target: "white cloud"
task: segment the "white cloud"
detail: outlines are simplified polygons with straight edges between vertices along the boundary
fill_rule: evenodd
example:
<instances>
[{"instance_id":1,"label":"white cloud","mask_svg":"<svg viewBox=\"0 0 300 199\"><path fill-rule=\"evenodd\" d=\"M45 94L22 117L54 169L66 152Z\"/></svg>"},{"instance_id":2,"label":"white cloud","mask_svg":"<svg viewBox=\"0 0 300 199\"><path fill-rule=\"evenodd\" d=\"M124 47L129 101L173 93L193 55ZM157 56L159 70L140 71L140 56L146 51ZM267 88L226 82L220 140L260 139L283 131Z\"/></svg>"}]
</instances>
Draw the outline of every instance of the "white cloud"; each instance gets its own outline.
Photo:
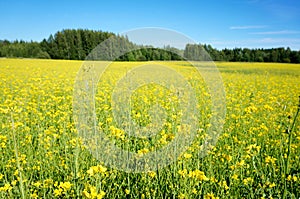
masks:
<instances>
[{"instance_id":1,"label":"white cloud","mask_svg":"<svg viewBox=\"0 0 300 199\"><path fill-rule=\"evenodd\" d=\"M268 48L285 47L289 47L294 50L300 50L300 38L263 38L261 39L255 39L235 40L214 40L208 41L206 42L219 49L230 48L236 48L234 47L243 48Z\"/></svg>"},{"instance_id":2,"label":"white cloud","mask_svg":"<svg viewBox=\"0 0 300 199\"><path fill-rule=\"evenodd\" d=\"M260 32L256 32L250 33L248 34L263 35L275 35L290 34L300 34L300 31L284 30L280 30L282 31L276 31Z\"/></svg>"},{"instance_id":3,"label":"white cloud","mask_svg":"<svg viewBox=\"0 0 300 199\"><path fill-rule=\"evenodd\" d=\"M263 25L252 25L250 26L232 26L228 29L233 30L239 30L254 29L259 29L267 27Z\"/></svg>"}]
</instances>

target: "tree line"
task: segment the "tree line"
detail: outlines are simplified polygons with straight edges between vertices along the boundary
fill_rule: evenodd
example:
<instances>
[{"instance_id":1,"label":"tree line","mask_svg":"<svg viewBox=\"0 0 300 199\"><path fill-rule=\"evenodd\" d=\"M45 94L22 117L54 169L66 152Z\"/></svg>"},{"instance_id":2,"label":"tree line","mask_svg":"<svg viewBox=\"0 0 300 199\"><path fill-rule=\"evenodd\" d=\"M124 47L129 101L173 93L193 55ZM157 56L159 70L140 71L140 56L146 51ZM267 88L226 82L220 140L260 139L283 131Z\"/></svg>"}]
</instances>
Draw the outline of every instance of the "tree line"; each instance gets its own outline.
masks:
<instances>
[{"instance_id":1,"label":"tree line","mask_svg":"<svg viewBox=\"0 0 300 199\"><path fill-rule=\"evenodd\" d=\"M50 35L48 39L44 39L40 42L31 41L27 42L18 40L11 42L7 40L0 40L0 57L15 57L32 58L55 59L81 60L88 59L108 60L131 61L169 60L183 60L183 59L199 61L206 61L211 59L215 61L250 62L271 62L294 63L300 63L300 51L291 50L290 48L253 49L243 48L226 49L219 50L214 48L210 45L204 44L187 44L183 50L168 46L161 48L157 48L150 46L144 46L135 44L129 40L126 36L122 36L109 32L79 29L66 29L57 32L53 35ZM101 43L101 47L94 48Z\"/></svg>"}]
</instances>

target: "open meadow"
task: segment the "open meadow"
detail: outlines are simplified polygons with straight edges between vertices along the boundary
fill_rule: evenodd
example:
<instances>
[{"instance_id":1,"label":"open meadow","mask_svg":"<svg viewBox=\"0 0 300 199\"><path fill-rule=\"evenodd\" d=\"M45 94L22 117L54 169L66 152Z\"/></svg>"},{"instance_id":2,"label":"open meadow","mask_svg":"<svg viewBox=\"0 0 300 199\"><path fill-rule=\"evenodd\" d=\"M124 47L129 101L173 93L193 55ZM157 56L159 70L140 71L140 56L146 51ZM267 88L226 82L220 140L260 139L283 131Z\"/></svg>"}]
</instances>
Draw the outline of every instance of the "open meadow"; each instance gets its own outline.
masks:
<instances>
[{"instance_id":1,"label":"open meadow","mask_svg":"<svg viewBox=\"0 0 300 199\"><path fill-rule=\"evenodd\" d=\"M194 69L184 61L158 62L180 70L195 90L200 116L196 139L178 159L175 163L171 164L160 170L141 173L128 173L111 168L100 162L86 149L83 138L79 136L73 120L73 89L76 76L83 61L20 59L0 59L0 198L206 198L300 198L300 115L294 122L300 95L300 64L216 62L221 75L226 93L226 117L223 130L215 146L202 159L198 154L202 142L210 125L209 120L212 116L210 109L210 95L202 79L193 79ZM143 127L150 124L149 107L155 101L166 110L166 123L153 139L132 139L121 129L116 126L111 112L110 95L113 86L121 74L143 62L114 62L106 74L104 79L99 82L101 86L96 95L96 113L99 120L98 126L118 147L133 151L141 155L165 146L176 137L176 128L180 128L176 122L181 112L171 112L172 108L176 110L176 97L163 88L150 85L133 93L131 114L136 123Z\"/></svg>"}]
</instances>

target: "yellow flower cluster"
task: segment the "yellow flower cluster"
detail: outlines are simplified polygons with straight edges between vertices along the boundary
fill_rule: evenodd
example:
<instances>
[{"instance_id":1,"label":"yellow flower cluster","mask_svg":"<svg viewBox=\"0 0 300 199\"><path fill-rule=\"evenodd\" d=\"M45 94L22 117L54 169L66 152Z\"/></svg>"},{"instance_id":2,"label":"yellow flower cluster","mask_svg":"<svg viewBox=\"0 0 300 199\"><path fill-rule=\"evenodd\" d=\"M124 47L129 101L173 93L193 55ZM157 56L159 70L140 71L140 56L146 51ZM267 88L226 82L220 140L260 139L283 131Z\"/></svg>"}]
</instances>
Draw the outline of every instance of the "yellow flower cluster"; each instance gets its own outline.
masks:
<instances>
[{"instance_id":1,"label":"yellow flower cluster","mask_svg":"<svg viewBox=\"0 0 300 199\"><path fill-rule=\"evenodd\" d=\"M107 168L101 165L96 165L98 166L93 166L89 168L91 169L87 170L87 172L91 177L99 173L100 174L104 174L107 170Z\"/></svg>"},{"instance_id":2,"label":"yellow flower cluster","mask_svg":"<svg viewBox=\"0 0 300 199\"><path fill-rule=\"evenodd\" d=\"M68 190L70 190L70 189L72 185L70 182L60 182L58 185L58 182L55 182L54 185L55 189L54 190L54 194L55 196L59 196L67 194Z\"/></svg>"},{"instance_id":3,"label":"yellow flower cluster","mask_svg":"<svg viewBox=\"0 0 300 199\"><path fill-rule=\"evenodd\" d=\"M206 177L203 171L201 171L197 169L198 170L190 171L188 175L191 179L192 178L202 181L207 181L210 179Z\"/></svg>"},{"instance_id":4,"label":"yellow flower cluster","mask_svg":"<svg viewBox=\"0 0 300 199\"><path fill-rule=\"evenodd\" d=\"M269 156L268 155L265 159L266 164L270 164L275 165L276 163L276 161L277 159L273 157Z\"/></svg>"},{"instance_id":5,"label":"yellow flower cluster","mask_svg":"<svg viewBox=\"0 0 300 199\"><path fill-rule=\"evenodd\" d=\"M105 194L105 192L103 191L97 192L97 191L96 187L92 186L88 186L88 188L85 188L82 193L83 196L88 199L100 199L104 198Z\"/></svg>"}]
</instances>

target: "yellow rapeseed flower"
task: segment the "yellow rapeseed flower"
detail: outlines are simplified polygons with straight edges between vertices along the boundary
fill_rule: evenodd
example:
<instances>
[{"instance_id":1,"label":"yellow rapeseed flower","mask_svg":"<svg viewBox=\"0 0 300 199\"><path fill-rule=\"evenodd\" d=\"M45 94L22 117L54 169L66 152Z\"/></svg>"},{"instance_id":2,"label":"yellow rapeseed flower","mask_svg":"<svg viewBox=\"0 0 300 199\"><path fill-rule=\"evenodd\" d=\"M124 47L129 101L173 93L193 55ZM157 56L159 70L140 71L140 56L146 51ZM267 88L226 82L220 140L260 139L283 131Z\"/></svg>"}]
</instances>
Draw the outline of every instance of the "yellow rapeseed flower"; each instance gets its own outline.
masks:
<instances>
[{"instance_id":1,"label":"yellow rapeseed flower","mask_svg":"<svg viewBox=\"0 0 300 199\"><path fill-rule=\"evenodd\" d=\"M243 179L243 184L245 185L249 185L253 183L254 181L254 179L250 177Z\"/></svg>"},{"instance_id":2,"label":"yellow rapeseed flower","mask_svg":"<svg viewBox=\"0 0 300 199\"><path fill-rule=\"evenodd\" d=\"M152 178L154 178L156 175L156 173L152 171L153 172L148 172L148 175Z\"/></svg>"},{"instance_id":3,"label":"yellow rapeseed flower","mask_svg":"<svg viewBox=\"0 0 300 199\"><path fill-rule=\"evenodd\" d=\"M238 180L238 176L239 175L235 174L231 176L232 179L237 180Z\"/></svg>"},{"instance_id":4,"label":"yellow rapeseed flower","mask_svg":"<svg viewBox=\"0 0 300 199\"><path fill-rule=\"evenodd\" d=\"M208 181L209 179L209 178L205 176L204 172L197 169L193 171L190 171L188 176L191 178L194 178L201 181Z\"/></svg>"},{"instance_id":5,"label":"yellow rapeseed flower","mask_svg":"<svg viewBox=\"0 0 300 199\"><path fill-rule=\"evenodd\" d=\"M130 193L130 190L129 189L125 189L126 196L127 195L131 194Z\"/></svg>"},{"instance_id":6,"label":"yellow rapeseed flower","mask_svg":"<svg viewBox=\"0 0 300 199\"><path fill-rule=\"evenodd\" d=\"M265 161L267 164L272 163L270 164L275 165L275 163L277 159L273 157L269 156L268 155L265 159Z\"/></svg>"},{"instance_id":7,"label":"yellow rapeseed flower","mask_svg":"<svg viewBox=\"0 0 300 199\"><path fill-rule=\"evenodd\" d=\"M209 193L205 195L204 198L207 199L219 199L219 197L217 197L213 194L215 193Z\"/></svg>"},{"instance_id":8,"label":"yellow rapeseed flower","mask_svg":"<svg viewBox=\"0 0 300 199\"><path fill-rule=\"evenodd\" d=\"M178 171L179 175L182 175L180 176L185 177L186 176L188 172L187 169L182 169L184 170L180 170Z\"/></svg>"},{"instance_id":9,"label":"yellow rapeseed flower","mask_svg":"<svg viewBox=\"0 0 300 199\"><path fill-rule=\"evenodd\" d=\"M184 153L183 157L184 155L184 158L188 159L192 157L192 154L186 153Z\"/></svg>"}]
</instances>

